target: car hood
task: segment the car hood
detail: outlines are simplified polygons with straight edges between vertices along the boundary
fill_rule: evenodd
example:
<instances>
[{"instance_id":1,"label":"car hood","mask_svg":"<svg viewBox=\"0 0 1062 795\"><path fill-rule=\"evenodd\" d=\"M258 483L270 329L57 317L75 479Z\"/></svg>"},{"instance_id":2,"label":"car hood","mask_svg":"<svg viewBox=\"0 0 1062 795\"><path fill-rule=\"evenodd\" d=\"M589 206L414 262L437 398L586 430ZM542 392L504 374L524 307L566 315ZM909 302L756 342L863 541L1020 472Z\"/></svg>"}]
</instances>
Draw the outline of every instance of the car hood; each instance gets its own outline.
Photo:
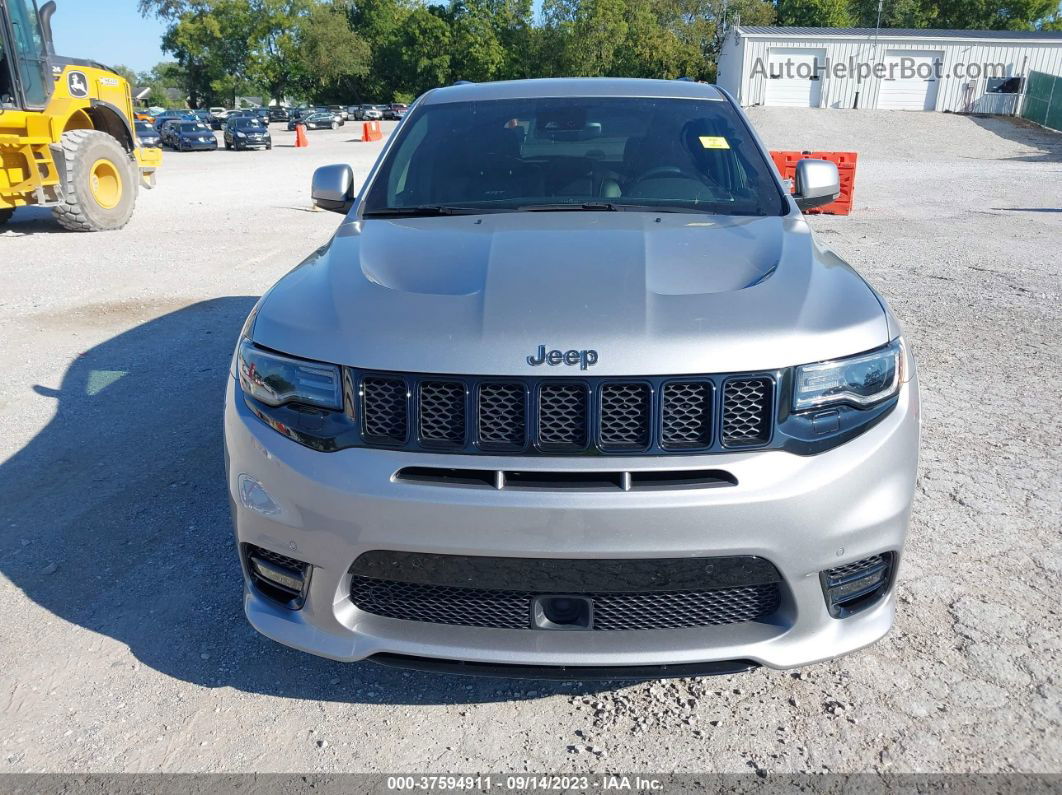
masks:
<instances>
[{"instance_id":1,"label":"car hood","mask_svg":"<svg viewBox=\"0 0 1062 795\"><path fill-rule=\"evenodd\" d=\"M369 369L464 374L525 374L578 375L579 365L531 367L526 358L539 350L596 350L595 375L652 375L767 370L848 355L888 343L890 330L880 300L858 274L833 254L817 247L802 217L738 217L630 212L542 212L402 219L347 220L330 242L277 283L260 303L252 334L257 343L292 355Z\"/></svg>"}]
</instances>

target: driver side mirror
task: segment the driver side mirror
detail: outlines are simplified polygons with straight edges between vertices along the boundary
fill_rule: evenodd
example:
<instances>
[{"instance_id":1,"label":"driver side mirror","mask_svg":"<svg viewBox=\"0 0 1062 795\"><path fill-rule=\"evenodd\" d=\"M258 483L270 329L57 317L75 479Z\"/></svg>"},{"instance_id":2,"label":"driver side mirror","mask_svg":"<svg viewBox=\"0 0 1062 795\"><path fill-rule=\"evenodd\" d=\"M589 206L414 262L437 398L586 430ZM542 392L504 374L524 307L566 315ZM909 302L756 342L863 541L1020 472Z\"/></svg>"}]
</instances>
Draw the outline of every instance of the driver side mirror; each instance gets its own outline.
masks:
<instances>
[{"instance_id":1,"label":"driver side mirror","mask_svg":"<svg viewBox=\"0 0 1062 795\"><path fill-rule=\"evenodd\" d=\"M840 195L840 183L837 165L830 161L814 159L802 159L797 162L795 173L795 190L793 197L801 210L822 206L835 200Z\"/></svg>"},{"instance_id":2,"label":"driver side mirror","mask_svg":"<svg viewBox=\"0 0 1062 795\"><path fill-rule=\"evenodd\" d=\"M345 214L350 210L354 200L354 179L352 170L349 165L337 164L317 168L313 174L311 186L311 198L314 205L322 209Z\"/></svg>"}]
</instances>

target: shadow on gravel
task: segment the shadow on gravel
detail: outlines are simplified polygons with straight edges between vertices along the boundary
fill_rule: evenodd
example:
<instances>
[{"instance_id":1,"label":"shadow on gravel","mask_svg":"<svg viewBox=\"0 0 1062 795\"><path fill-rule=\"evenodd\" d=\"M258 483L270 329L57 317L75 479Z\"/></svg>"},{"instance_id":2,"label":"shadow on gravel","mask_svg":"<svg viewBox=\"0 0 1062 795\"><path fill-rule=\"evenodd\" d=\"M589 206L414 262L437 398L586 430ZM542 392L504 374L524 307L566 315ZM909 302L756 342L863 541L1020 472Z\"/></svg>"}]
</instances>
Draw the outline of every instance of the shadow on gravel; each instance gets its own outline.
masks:
<instances>
[{"instance_id":1,"label":"shadow on gravel","mask_svg":"<svg viewBox=\"0 0 1062 795\"><path fill-rule=\"evenodd\" d=\"M979 126L1005 139L1034 148L1039 152L1000 159L1007 161L1055 163L1062 163L1062 134L1046 130L1022 119L1011 117L980 117L971 115L966 117Z\"/></svg>"},{"instance_id":2,"label":"shadow on gravel","mask_svg":"<svg viewBox=\"0 0 1062 795\"><path fill-rule=\"evenodd\" d=\"M45 233L69 233L55 219L51 209L47 207L30 206L16 209L10 220L6 223L0 226L0 237L29 235Z\"/></svg>"},{"instance_id":3,"label":"shadow on gravel","mask_svg":"<svg viewBox=\"0 0 1062 795\"><path fill-rule=\"evenodd\" d=\"M84 352L68 367L59 390L26 384L39 395L55 400L55 418L25 447L0 466L0 571L33 601L62 620L125 643L142 664L189 683L301 699L404 704L442 704L532 698L558 693L589 693L608 688L608 683L571 684L460 677L403 671L370 664L340 664L287 649L257 634L243 619L240 576L224 485L221 423L225 380L238 331L256 299L248 296L205 301L156 318ZM83 645L92 641L83 634L70 635Z\"/></svg>"}]
</instances>

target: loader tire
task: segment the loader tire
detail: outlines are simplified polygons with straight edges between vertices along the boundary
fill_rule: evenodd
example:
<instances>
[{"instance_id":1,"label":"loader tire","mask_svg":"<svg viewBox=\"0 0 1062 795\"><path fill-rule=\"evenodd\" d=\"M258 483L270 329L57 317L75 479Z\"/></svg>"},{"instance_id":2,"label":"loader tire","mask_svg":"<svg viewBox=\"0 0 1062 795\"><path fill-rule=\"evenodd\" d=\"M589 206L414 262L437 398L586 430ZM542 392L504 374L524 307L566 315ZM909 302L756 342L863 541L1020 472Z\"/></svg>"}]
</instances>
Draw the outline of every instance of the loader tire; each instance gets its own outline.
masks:
<instances>
[{"instance_id":1,"label":"loader tire","mask_svg":"<svg viewBox=\"0 0 1062 795\"><path fill-rule=\"evenodd\" d=\"M12 216L15 210L11 208L4 208L0 210L0 226L3 226Z\"/></svg>"},{"instance_id":2,"label":"loader tire","mask_svg":"<svg viewBox=\"0 0 1062 795\"><path fill-rule=\"evenodd\" d=\"M60 203L52 209L59 224L70 231L104 231L120 229L126 225L133 213L138 187L137 175L128 154L115 138L106 133L95 130L73 130L63 134L59 145L54 147L63 195Z\"/></svg>"}]
</instances>

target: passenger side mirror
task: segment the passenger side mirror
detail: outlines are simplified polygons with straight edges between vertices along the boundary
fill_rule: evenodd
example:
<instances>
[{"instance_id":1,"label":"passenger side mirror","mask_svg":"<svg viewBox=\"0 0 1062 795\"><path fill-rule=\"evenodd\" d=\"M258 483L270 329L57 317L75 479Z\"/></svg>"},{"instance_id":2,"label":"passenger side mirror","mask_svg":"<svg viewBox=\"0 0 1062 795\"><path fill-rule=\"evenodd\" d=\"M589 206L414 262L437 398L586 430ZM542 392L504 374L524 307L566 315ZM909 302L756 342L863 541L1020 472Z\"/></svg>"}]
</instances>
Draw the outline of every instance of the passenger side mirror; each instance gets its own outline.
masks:
<instances>
[{"instance_id":1,"label":"passenger side mirror","mask_svg":"<svg viewBox=\"0 0 1062 795\"><path fill-rule=\"evenodd\" d=\"M840 194L839 173L836 164L830 161L814 159L802 159L797 162L795 173L795 192L793 197L800 209L804 210L828 204L835 200Z\"/></svg>"},{"instance_id":2,"label":"passenger side mirror","mask_svg":"<svg viewBox=\"0 0 1062 795\"><path fill-rule=\"evenodd\" d=\"M337 164L317 168L313 174L311 188L311 198L314 205L322 209L340 213L347 213L353 204L354 198L353 172L349 165Z\"/></svg>"}]
</instances>

